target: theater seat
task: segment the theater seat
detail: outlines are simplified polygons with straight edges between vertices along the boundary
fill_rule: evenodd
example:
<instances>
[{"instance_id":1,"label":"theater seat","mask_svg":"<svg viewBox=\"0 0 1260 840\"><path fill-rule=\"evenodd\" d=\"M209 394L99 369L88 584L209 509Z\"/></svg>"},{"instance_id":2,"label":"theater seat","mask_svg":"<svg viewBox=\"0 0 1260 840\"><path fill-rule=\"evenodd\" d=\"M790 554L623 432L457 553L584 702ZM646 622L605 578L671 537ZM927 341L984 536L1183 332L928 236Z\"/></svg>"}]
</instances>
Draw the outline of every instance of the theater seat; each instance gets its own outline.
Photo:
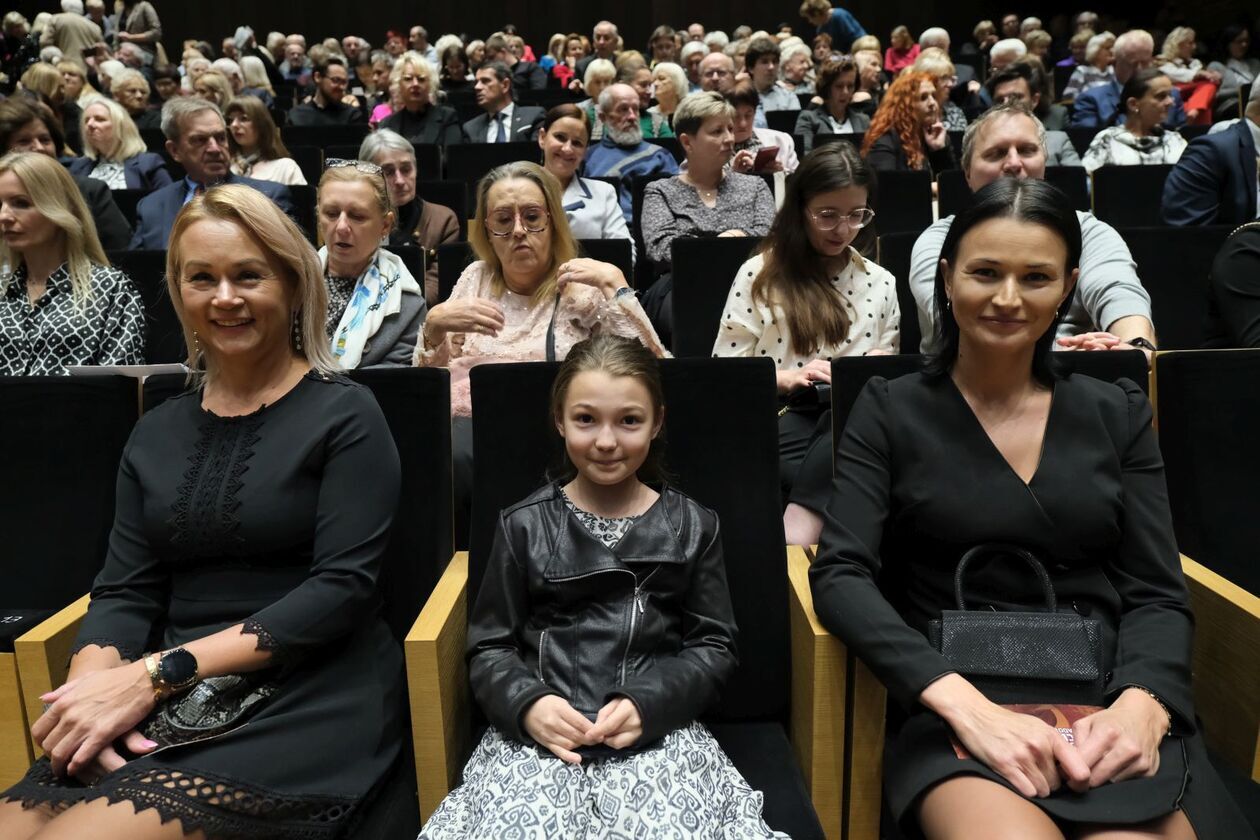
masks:
<instances>
[{"instance_id":1,"label":"theater seat","mask_svg":"<svg viewBox=\"0 0 1260 840\"><path fill-rule=\"evenodd\" d=\"M674 318L672 351L676 357L707 357L713 355L714 344L732 283L739 268L761 244L761 237L685 238L675 239L673 244Z\"/></svg>"},{"instance_id":2,"label":"theater seat","mask_svg":"<svg viewBox=\"0 0 1260 840\"><path fill-rule=\"evenodd\" d=\"M147 332L144 357L147 364L185 363L188 355L182 329L172 304L165 277L166 265L166 251L162 250L111 251L108 256L112 264L124 272L137 285L144 303Z\"/></svg>"},{"instance_id":3,"label":"theater seat","mask_svg":"<svg viewBox=\"0 0 1260 840\"><path fill-rule=\"evenodd\" d=\"M1209 303L1209 275L1213 260L1231 231L1231 226L1211 226L1123 228L1119 230L1137 265L1139 278L1150 295L1157 344L1163 350L1188 350L1201 348L1207 338Z\"/></svg>"},{"instance_id":4,"label":"theater seat","mask_svg":"<svg viewBox=\"0 0 1260 840\"><path fill-rule=\"evenodd\" d=\"M1150 164L1129 166L1104 166L1094 171L1091 175L1094 216L1116 227L1158 226L1162 224L1160 213L1164 183L1173 166L1165 164Z\"/></svg>"},{"instance_id":5,"label":"theater seat","mask_svg":"<svg viewBox=\"0 0 1260 840\"><path fill-rule=\"evenodd\" d=\"M708 727L732 762L740 771L753 789L764 792L764 818L770 826L795 838L819 838L825 836L814 810L809 791L792 746L782 725L775 723L722 724L709 722Z\"/></svg>"},{"instance_id":6,"label":"theater seat","mask_svg":"<svg viewBox=\"0 0 1260 840\"><path fill-rule=\"evenodd\" d=\"M875 206L876 216L873 224L879 234L902 232L920 233L932 224L932 175L926 171L887 171L878 173L878 187Z\"/></svg>"}]
</instances>

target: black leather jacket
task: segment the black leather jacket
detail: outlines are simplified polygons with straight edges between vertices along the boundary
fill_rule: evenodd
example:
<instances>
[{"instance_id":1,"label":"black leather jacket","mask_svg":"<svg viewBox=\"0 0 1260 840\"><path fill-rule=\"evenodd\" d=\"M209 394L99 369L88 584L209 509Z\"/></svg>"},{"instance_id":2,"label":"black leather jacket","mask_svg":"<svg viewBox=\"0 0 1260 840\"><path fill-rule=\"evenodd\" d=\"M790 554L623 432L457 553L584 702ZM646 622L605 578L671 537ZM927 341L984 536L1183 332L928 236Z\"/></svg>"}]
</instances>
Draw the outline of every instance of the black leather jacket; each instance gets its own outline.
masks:
<instances>
[{"instance_id":1,"label":"black leather jacket","mask_svg":"<svg viewBox=\"0 0 1260 840\"><path fill-rule=\"evenodd\" d=\"M558 485L551 484L502 512L490 557L470 621L468 637L471 689L490 722L503 733L531 744L521 722L528 707L543 695L557 694L579 711L592 716L613 697L626 696L634 702L642 718L643 734L636 746L644 746L696 719L716 698L720 687L736 667L735 626L727 585L717 515L667 486L659 499L611 550L593 536L566 507Z\"/></svg>"}]
</instances>

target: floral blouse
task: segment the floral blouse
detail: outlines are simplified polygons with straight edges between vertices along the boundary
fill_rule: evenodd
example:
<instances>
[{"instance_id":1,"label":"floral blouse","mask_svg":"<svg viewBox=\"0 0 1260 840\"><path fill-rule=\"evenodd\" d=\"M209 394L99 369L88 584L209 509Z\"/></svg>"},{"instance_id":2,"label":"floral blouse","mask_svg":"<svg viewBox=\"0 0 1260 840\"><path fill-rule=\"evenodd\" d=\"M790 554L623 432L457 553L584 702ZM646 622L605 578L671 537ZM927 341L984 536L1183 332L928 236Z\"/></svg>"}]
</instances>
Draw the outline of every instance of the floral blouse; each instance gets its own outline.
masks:
<instances>
[{"instance_id":1,"label":"floral blouse","mask_svg":"<svg viewBox=\"0 0 1260 840\"><path fill-rule=\"evenodd\" d=\"M454 287L449 300L480 298L498 303L503 309L505 323L497 336L474 333L448 333L436 348L425 349L423 334L418 337L415 365L429 367L448 367L451 375L451 403L453 416L471 416L470 369L478 364L545 360L547 355L547 335L555 304L551 301L537 301L506 289L498 296L491 289L491 269L484 261L476 261L466 268ZM573 345L603 330L638 340L659 357L669 356L636 296L628 293L608 301L596 287L574 284L567 288L558 303L560 310L555 320L555 358L564 359Z\"/></svg>"},{"instance_id":2,"label":"floral blouse","mask_svg":"<svg viewBox=\"0 0 1260 840\"><path fill-rule=\"evenodd\" d=\"M145 315L141 295L128 276L115 268L97 264L91 266L90 293L80 308L74 299L68 265L63 263L49 278L43 295L32 304L28 298L25 265L10 273L0 274L0 376L64 375L68 366L93 365L132 365L144 363Z\"/></svg>"}]
</instances>

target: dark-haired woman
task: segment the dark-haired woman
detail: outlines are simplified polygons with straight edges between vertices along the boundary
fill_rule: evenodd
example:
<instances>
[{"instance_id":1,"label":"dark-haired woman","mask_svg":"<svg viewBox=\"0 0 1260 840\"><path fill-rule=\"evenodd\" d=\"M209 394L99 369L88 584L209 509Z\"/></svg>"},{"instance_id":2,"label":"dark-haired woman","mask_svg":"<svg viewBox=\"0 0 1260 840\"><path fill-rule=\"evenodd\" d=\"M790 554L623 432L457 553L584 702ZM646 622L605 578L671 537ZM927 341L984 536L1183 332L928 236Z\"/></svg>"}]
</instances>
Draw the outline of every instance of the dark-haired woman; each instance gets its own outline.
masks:
<instances>
[{"instance_id":1,"label":"dark-haired woman","mask_svg":"<svg viewBox=\"0 0 1260 840\"><path fill-rule=\"evenodd\" d=\"M1220 35L1220 58L1210 63L1207 69L1220 75L1221 80L1214 104L1215 118L1219 120L1240 115L1239 90L1243 87L1255 83L1260 74L1260 58L1247 56L1251 45L1249 28L1236 24L1231 24L1224 27Z\"/></svg>"},{"instance_id":2,"label":"dark-haired woman","mask_svg":"<svg viewBox=\"0 0 1260 840\"><path fill-rule=\"evenodd\" d=\"M1149 69L1136 72L1122 88L1117 116L1123 111L1125 123L1100 130L1082 157L1082 166L1090 173L1106 165L1176 164L1188 143L1177 131L1165 131L1162 126L1173 104L1171 80L1158 70Z\"/></svg>"},{"instance_id":3,"label":"dark-haired woman","mask_svg":"<svg viewBox=\"0 0 1260 840\"><path fill-rule=\"evenodd\" d=\"M942 170L956 168L957 164L936 97L936 78L928 72L903 72L888 90L871 120L862 149L872 168L883 171L903 171L926 170L934 176Z\"/></svg>"},{"instance_id":4,"label":"dark-haired woman","mask_svg":"<svg viewBox=\"0 0 1260 840\"><path fill-rule=\"evenodd\" d=\"M1208 838L1253 836L1209 765L1195 721L1190 674L1192 625L1149 403L1136 384L1054 374L1050 357L1056 323L1074 293L1082 244L1078 218L1061 192L1041 181L1007 178L980 190L973 207L957 216L944 243L935 281L941 349L923 372L891 381L874 377L857 399L838 449L836 476L811 581L818 616L880 679L897 705L891 718L884 778L886 801L903 830L931 837L1108 838ZM1015 543L1041 559L1064 611L1099 621L1103 680L1093 704L1073 725L1074 744L1044 720L992 702L927 639L928 623L954 607L954 571L960 557L971 548L992 542ZM968 579L969 608L1008 610L1039 601L1041 586L1018 561L980 565ZM1036 704L1043 695L1033 688L1025 702Z\"/></svg>"},{"instance_id":5,"label":"dark-haired woman","mask_svg":"<svg viewBox=\"0 0 1260 840\"><path fill-rule=\"evenodd\" d=\"M899 352L900 317L894 279L889 272L861 256L857 247L869 242L874 175L850 144L827 144L810 153L787 186L784 202L759 252L741 266L731 286L713 350L714 356L768 357L775 362L779 392L788 410L780 416L780 473L785 495L790 493L808 452L818 449L810 463L818 462L822 480L816 483L817 500L792 499L818 512L822 509L831 472L829 422L821 422L826 401L805 399L817 385L830 382L830 359L839 356Z\"/></svg>"},{"instance_id":6,"label":"dark-haired woman","mask_svg":"<svg viewBox=\"0 0 1260 840\"><path fill-rule=\"evenodd\" d=\"M307 181L296 161L292 159L268 110L260 98L252 96L239 96L231 101L224 113L229 131L229 144L232 155L231 169L237 175L289 185L306 185Z\"/></svg>"},{"instance_id":7,"label":"dark-haired woman","mask_svg":"<svg viewBox=\"0 0 1260 840\"><path fill-rule=\"evenodd\" d=\"M824 102L815 108L803 110L798 117L794 133L803 137L806 154L813 149L819 135L864 133L870 125L870 116L849 108L858 83L857 65L847 56L825 63L818 75L817 90Z\"/></svg>"}]
</instances>

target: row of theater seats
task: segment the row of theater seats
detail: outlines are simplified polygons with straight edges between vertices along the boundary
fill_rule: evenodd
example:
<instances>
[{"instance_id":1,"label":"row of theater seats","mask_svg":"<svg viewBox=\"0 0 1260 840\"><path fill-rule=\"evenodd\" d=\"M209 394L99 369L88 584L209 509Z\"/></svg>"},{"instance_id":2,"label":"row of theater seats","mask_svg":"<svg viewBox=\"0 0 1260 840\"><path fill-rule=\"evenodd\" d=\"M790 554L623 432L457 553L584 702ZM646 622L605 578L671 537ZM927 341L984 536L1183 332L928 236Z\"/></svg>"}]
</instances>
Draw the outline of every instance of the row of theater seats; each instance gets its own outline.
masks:
<instances>
[{"instance_id":1,"label":"row of theater seats","mask_svg":"<svg viewBox=\"0 0 1260 840\"><path fill-rule=\"evenodd\" d=\"M779 502L775 379L768 359L679 359L664 361L667 461L680 488L716 510L722 521L728 580L741 637L741 665L705 721L751 785L765 792L765 817L771 826L796 838L878 838L884 703L882 686L817 622L808 585L809 547L785 547ZM449 378L441 369L362 370L351 375L377 395L399 450L405 482L380 584L385 613L406 653L412 729L410 749L352 837L408 838L458 779L481 720L469 696L463 652L468 612L484 570L497 511L532 492L560 451L547 407L556 364L479 365L472 373L475 474L470 551L452 555ZM84 594L101 562L112 513L114 478L122 446L140 411L149 410L183 386L182 378L155 377L146 382L138 402L135 381L118 378L41 378L0 380L0 436L50 444L18 447L9 459L9 480L0 485L0 520L9 536L3 571L10 604L55 615L28 629L41 613L10 629L9 653L0 653L0 787L14 780L36 756L25 730L42 709L38 696L64 679L67 654L88 601ZM1260 415L1260 350L1160 353L1152 379L1175 524L1196 613L1195 690L1207 737L1244 808L1254 807L1256 789L1246 777L1259 779L1260 689L1260 576L1249 559L1260 537L1252 478L1260 468L1260 444L1247 421ZM837 440L856 396L870 376L896 377L918 369L920 358L909 356L839 359L832 364ZM1135 352L1065 356L1079 374L1146 382L1145 358Z\"/></svg>"}]
</instances>

